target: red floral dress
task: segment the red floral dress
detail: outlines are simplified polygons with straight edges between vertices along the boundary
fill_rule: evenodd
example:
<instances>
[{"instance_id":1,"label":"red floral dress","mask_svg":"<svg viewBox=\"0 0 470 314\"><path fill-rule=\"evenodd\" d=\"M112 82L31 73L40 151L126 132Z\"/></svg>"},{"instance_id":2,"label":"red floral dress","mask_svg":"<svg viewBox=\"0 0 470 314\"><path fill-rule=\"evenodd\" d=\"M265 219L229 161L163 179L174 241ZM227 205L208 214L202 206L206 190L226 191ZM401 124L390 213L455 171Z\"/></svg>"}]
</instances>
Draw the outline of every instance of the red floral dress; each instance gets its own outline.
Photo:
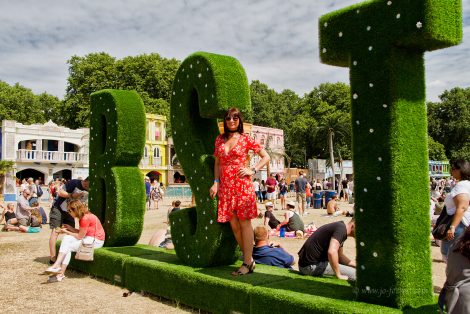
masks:
<instances>
[{"instance_id":1,"label":"red floral dress","mask_svg":"<svg viewBox=\"0 0 470 314\"><path fill-rule=\"evenodd\" d=\"M219 159L220 175L220 180L218 194L218 217L217 221L222 223L230 221L235 213L239 219L251 219L256 218L258 214L255 193L251 176L238 177L238 170L247 166L248 156L248 151L251 150L257 154L261 149L261 146L257 143L247 134L241 134L235 146L226 154L224 149L225 140L223 135L218 136L215 143L215 147L214 156Z\"/></svg>"}]
</instances>

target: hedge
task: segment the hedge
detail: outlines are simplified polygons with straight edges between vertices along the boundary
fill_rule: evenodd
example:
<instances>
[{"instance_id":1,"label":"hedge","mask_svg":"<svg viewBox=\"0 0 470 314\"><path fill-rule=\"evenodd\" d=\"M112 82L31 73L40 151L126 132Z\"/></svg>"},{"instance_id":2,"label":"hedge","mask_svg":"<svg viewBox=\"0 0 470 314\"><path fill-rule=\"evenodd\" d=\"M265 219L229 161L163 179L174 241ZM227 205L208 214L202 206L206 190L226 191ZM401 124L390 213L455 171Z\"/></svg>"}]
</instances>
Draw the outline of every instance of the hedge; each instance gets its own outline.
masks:
<instances>
[{"instance_id":1,"label":"hedge","mask_svg":"<svg viewBox=\"0 0 470 314\"><path fill-rule=\"evenodd\" d=\"M375 0L359 4L322 16L319 21L320 37L320 56L323 63L350 68L352 104L353 150L355 192L355 201L358 277L357 284L360 299L369 302L401 307L425 304L432 300L432 284L429 236L429 201L427 151L427 119L425 103L424 52L458 44L462 40L461 2L453 0L423 0L419 1L391 0Z\"/></svg>"},{"instance_id":2,"label":"hedge","mask_svg":"<svg viewBox=\"0 0 470 314\"><path fill-rule=\"evenodd\" d=\"M111 90L102 90L91 95L90 127L90 158L89 162L90 172L90 187L89 202L90 210L99 217L106 231L105 246L133 245L139 240L143 227L143 218L145 211L145 187L143 183L143 177L138 167L143 153L145 141L145 113L144 106L137 92L133 91Z\"/></svg>"},{"instance_id":3,"label":"hedge","mask_svg":"<svg viewBox=\"0 0 470 314\"><path fill-rule=\"evenodd\" d=\"M108 247L95 250L95 262L85 262L72 259L70 267L105 279L134 291L144 291L194 307L216 313L297 313L301 312L316 313L402 313L402 310L356 301L355 289L347 282L330 277L314 277L301 275L296 272L270 266L258 265L255 274L236 277L231 276L230 272L238 268L241 262L226 266L199 268L183 265L177 256L170 251L142 245L131 247ZM404 309L405 313L428 313L438 311L434 298L432 303L421 307Z\"/></svg>"},{"instance_id":4,"label":"hedge","mask_svg":"<svg viewBox=\"0 0 470 314\"><path fill-rule=\"evenodd\" d=\"M213 156L215 139L219 134L217 123L217 118L223 118L225 111L231 107L237 107L243 114L251 115L251 106L248 81L244 69L236 59L231 57L202 52L197 52L186 58L179 68L174 79L170 110L172 130L172 135L177 155L196 200L196 207L182 210L170 215L171 231L177 255L186 264L196 266L210 266L228 264L232 263L236 258L236 243L229 225L217 223L217 199L209 198L209 190L213 183L214 176L213 171L214 160Z\"/></svg>"}]
</instances>

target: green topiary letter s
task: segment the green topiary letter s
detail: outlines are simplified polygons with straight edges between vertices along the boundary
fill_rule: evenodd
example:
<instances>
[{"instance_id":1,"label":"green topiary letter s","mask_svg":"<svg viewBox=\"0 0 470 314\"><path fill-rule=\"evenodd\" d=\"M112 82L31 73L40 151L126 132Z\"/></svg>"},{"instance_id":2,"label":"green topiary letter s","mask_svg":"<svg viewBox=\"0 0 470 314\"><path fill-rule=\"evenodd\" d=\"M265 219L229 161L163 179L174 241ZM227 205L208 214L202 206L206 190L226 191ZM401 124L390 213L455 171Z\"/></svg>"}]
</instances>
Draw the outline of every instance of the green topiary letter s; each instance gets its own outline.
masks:
<instances>
[{"instance_id":1,"label":"green topiary letter s","mask_svg":"<svg viewBox=\"0 0 470 314\"><path fill-rule=\"evenodd\" d=\"M432 289L429 234L429 200L427 162L427 135L423 52L458 44L462 39L461 5L459 0L375 0L352 6L323 16L320 20L320 53L322 62L333 65L350 67L350 75L352 100L353 148L355 179L358 290L360 299L372 302L401 307L418 305L432 302Z\"/></svg>"},{"instance_id":2,"label":"green topiary letter s","mask_svg":"<svg viewBox=\"0 0 470 314\"><path fill-rule=\"evenodd\" d=\"M239 62L232 57L200 52L191 55L182 63L175 77L171 102L171 123L173 130L173 138L177 154L196 200L197 207L182 210L170 215L172 237L178 257L186 264L194 266L212 266L232 263L236 257L235 253L236 243L229 225L217 223L217 200L212 200L209 196L209 190L213 183L213 175L214 160L213 156L215 140L219 133L216 118L222 118L226 110L231 107L238 107L244 114L251 113L251 106L248 83L245 72Z\"/></svg>"},{"instance_id":3,"label":"green topiary letter s","mask_svg":"<svg viewBox=\"0 0 470 314\"><path fill-rule=\"evenodd\" d=\"M143 226L143 218L145 211L145 187L143 183L143 177L138 167L143 153L145 141L145 113L144 106L138 94L134 91L112 90L102 90L91 95L90 130L90 188L89 201L90 209L102 220L106 233L105 246L121 246L134 245L139 240Z\"/></svg>"}]
</instances>

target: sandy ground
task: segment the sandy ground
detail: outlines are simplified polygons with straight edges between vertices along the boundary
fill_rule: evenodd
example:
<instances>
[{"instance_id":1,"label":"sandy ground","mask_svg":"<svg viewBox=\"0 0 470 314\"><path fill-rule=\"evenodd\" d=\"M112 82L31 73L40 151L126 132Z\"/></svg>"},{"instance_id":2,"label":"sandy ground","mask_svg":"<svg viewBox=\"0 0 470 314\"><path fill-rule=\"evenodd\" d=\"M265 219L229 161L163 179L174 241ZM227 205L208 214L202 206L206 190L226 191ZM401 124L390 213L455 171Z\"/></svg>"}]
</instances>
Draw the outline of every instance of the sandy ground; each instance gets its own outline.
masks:
<instances>
[{"instance_id":1,"label":"sandy ground","mask_svg":"<svg viewBox=\"0 0 470 314\"><path fill-rule=\"evenodd\" d=\"M48 266L48 240L50 231L48 226L44 226L43 231L37 234L22 234L14 232L0 232L0 281L2 285L3 294L0 300L1 312L61 313L80 310L81 313L176 313L199 312L168 300L153 296L144 295L140 293L133 293L126 297L122 296L127 290L104 281L72 270L67 270L65 280L59 283L47 283L47 276L42 274ZM145 216L144 229L139 243L147 243L154 231L166 227L163 222L166 218L166 212L170 205L171 200L166 199L159 209L147 211ZM445 264L439 262L440 256L439 247L432 247L433 269L433 280L435 291L438 291L445 281ZM331 222L343 219L347 222L348 218L332 218L324 216L325 210L310 209L309 214L304 217L305 224L313 222L318 226ZM278 242L297 259L297 253L305 240L292 238L283 238L271 237L271 241ZM344 246L345 254L350 257L355 258L355 240L349 237ZM282 221L284 211L276 209L275 214ZM352 209L351 205L344 203L339 203L341 208ZM254 219L253 225L263 224L263 219ZM189 206L189 200L183 200L183 206ZM261 203L258 208L265 209ZM279 202L276 207L280 208Z\"/></svg>"}]
</instances>

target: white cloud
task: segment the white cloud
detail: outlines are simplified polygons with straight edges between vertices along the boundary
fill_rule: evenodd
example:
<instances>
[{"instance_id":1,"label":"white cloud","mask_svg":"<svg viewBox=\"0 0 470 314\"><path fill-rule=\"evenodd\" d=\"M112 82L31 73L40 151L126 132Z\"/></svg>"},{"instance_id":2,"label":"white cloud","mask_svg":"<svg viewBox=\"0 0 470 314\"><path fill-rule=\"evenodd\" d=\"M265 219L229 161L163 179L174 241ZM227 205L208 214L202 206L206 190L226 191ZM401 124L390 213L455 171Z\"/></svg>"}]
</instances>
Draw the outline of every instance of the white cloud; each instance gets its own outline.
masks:
<instances>
[{"instance_id":1,"label":"white cloud","mask_svg":"<svg viewBox=\"0 0 470 314\"><path fill-rule=\"evenodd\" d=\"M38 93L45 91L63 98L68 73L66 61L73 55L84 55L91 52L104 51L118 58L129 55L156 52L165 57L183 59L192 52L201 50L230 55L239 59L251 80L257 79L278 90L290 88L301 95L323 82L348 81L348 70L321 64L319 60L317 22L321 15L357 2L353 0L332 1L310 0L273 1L266 0L252 1L247 0L191 1L111 0L89 1L85 0L43 1L9 1L0 12L1 27L0 32L0 79L12 84L18 82ZM426 71L428 100L436 100L441 91L457 86L470 86L470 62L466 61L470 43L470 0L463 0L465 30L463 45L426 54Z\"/></svg>"}]
</instances>

